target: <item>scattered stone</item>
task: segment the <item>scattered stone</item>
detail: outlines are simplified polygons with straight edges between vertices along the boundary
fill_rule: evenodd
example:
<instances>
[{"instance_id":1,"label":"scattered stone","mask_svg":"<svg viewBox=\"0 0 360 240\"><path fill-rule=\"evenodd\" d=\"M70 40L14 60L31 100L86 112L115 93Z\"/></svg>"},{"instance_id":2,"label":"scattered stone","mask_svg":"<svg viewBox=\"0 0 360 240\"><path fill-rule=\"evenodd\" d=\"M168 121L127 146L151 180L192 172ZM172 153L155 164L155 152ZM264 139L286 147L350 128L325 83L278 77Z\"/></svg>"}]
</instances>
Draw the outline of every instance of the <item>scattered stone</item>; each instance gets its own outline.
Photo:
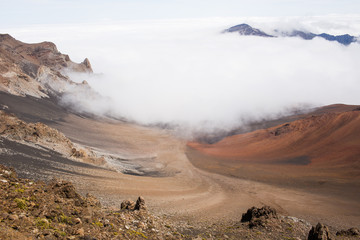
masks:
<instances>
[{"instance_id":1,"label":"scattered stone","mask_svg":"<svg viewBox=\"0 0 360 240\"><path fill-rule=\"evenodd\" d=\"M328 227L320 223L318 223L315 227L313 226L310 231L308 235L308 240L331 240L331 239Z\"/></svg>"},{"instance_id":2,"label":"scattered stone","mask_svg":"<svg viewBox=\"0 0 360 240\"><path fill-rule=\"evenodd\" d=\"M128 200L123 202L122 207L129 210L119 211L111 207L99 208L97 199L89 194L84 198L76 192L72 184L61 181L53 181L48 185L44 182L34 182L30 185L30 180L8 177L9 184L0 184L0 239L77 239L81 240L108 239L151 239L158 240L193 239L197 237L208 239L255 239L259 240L282 239L306 239L309 232L309 227L299 221L282 217L276 221L276 212L268 207L250 210L251 224L263 224L265 228L250 229L239 221L232 223L218 223L208 226L202 224L194 225L186 221L168 222L175 215L169 214L162 216L155 216L146 211L145 201L143 197L139 197L136 202ZM0 173L4 170L11 171L0 164ZM79 199L83 199L83 204L78 206ZM16 189L27 189L23 191L13 191ZM9 215L17 215L18 219L14 216ZM17 173L12 171L12 175Z\"/></svg>"},{"instance_id":3,"label":"scattered stone","mask_svg":"<svg viewBox=\"0 0 360 240\"><path fill-rule=\"evenodd\" d=\"M74 220L74 224L82 224L82 222L80 218L75 218Z\"/></svg>"},{"instance_id":4,"label":"scattered stone","mask_svg":"<svg viewBox=\"0 0 360 240\"><path fill-rule=\"evenodd\" d=\"M14 214L10 214L8 217L9 220L15 221L19 219L18 215Z\"/></svg>"},{"instance_id":5,"label":"scattered stone","mask_svg":"<svg viewBox=\"0 0 360 240\"><path fill-rule=\"evenodd\" d=\"M342 230L337 232L336 235L339 236L360 236L360 232L359 229L355 228L351 228L347 230Z\"/></svg>"},{"instance_id":6,"label":"scattered stone","mask_svg":"<svg viewBox=\"0 0 360 240\"><path fill-rule=\"evenodd\" d=\"M80 235L78 236L83 237L85 233L84 228L81 228L76 231L76 235Z\"/></svg>"},{"instance_id":7,"label":"scattered stone","mask_svg":"<svg viewBox=\"0 0 360 240\"><path fill-rule=\"evenodd\" d=\"M89 193L87 193L86 196L86 201L88 206L93 207L99 207L100 209L101 205L101 204L99 200L91 194Z\"/></svg>"},{"instance_id":8,"label":"scattered stone","mask_svg":"<svg viewBox=\"0 0 360 240\"><path fill-rule=\"evenodd\" d=\"M47 229L43 231L43 235L46 236L53 234L52 233L52 231L48 229Z\"/></svg>"}]
</instances>

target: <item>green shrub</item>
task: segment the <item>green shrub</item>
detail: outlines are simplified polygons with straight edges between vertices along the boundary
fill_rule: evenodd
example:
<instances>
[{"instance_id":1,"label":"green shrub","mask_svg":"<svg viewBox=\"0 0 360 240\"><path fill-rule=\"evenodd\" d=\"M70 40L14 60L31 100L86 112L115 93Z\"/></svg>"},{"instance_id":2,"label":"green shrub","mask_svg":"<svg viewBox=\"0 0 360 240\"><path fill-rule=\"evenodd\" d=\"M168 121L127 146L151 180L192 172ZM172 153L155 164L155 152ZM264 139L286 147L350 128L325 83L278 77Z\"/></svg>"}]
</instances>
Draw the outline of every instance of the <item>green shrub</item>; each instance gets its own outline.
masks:
<instances>
[{"instance_id":1,"label":"green shrub","mask_svg":"<svg viewBox=\"0 0 360 240\"><path fill-rule=\"evenodd\" d=\"M18 208L22 209L23 210L27 210L28 208L27 202L26 199L15 198L14 200L16 203Z\"/></svg>"}]
</instances>

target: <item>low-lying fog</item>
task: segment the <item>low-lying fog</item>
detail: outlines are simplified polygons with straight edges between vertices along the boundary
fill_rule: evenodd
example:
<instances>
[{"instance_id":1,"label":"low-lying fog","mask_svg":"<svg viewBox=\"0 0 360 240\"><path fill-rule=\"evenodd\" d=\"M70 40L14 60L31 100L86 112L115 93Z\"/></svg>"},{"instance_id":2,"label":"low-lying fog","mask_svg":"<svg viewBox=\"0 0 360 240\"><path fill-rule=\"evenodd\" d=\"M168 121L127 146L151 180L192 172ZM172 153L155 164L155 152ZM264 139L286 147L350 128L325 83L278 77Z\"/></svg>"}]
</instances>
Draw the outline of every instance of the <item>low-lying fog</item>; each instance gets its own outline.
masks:
<instances>
[{"instance_id":1,"label":"low-lying fog","mask_svg":"<svg viewBox=\"0 0 360 240\"><path fill-rule=\"evenodd\" d=\"M101 98L78 89L69 89L70 93L65 95L64 102L72 104L80 110L125 117L146 124L161 122L170 123L178 123L197 128L218 127L228 129L249 119L268 117L286 113L288 109L337 103L360 104L360 43L354 43L348 46L318 38L308 41L297 38L274 38L246 37L233 33L221 34L222 30L241 23L247 23L270 33L274 29L298 29L311 31L317 33L343 34L348 33L357 37L360 33L360 16L326 16L328 17L288 18L277 19L273 18L205 19L134 21L111 23L76 25L32 26L25 28L8 29L8 33L25 42L53 41L61 52L68 54L73 61L79 62L88 57L96 74L92 76L71 74L74 81L87 80L92 88L105 98Z\"/></svg>"}]
</instances>

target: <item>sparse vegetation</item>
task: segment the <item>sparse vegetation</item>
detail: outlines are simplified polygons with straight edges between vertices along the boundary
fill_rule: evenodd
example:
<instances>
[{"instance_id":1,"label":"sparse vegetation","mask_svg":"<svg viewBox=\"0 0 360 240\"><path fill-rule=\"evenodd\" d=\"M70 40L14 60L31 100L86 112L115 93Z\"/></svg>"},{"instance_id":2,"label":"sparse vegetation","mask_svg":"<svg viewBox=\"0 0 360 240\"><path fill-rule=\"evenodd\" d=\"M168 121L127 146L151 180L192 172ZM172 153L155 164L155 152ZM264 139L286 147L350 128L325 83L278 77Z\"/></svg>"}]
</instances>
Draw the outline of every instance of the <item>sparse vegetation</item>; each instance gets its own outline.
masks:
<instances>
[{"instance_id":1,"label":"sparse vegetation","mask_svg":"<svg viewBox=\"0 0 360 240\"><path fill-rule=\"evenodd\" d=\"M45 218L37 218L36 221L36 226L42 229L46 229L50 228L50 220L49 220Z\"/></svg>"},{"instance_id":2,"label":"sparse vegetation","mask_svg":"<svg viewBox=\"0 0 360 240\"><path fill-rule=\"evenodd\" d=\"M135 236L133 235L138 236L140 236L145 239L148 239L147 235L146 237L144 233L134 230L130 229L129 228L128 233L130 236Z\"/></svg>"},{"instance_id":3,"label":"sparse vegetation","mask_svg":"<svg viewBox=\"0 0 360 240\"><path fill-rule=\"evenodd\" d=\"M14 199L14 200L16 203L18 208L22 209L23 210L27 210L28 208L27 202L26 199L22 198L23 199L17 198Z\"/></svg>"},{"instance_id":4,"label":"sparse vegetation","mask_svg":"<svg viewBox=\"0 0 360 240\"><path fill-rule=\"evenodd\" d=\"M72 225L73 223L71 217L69 217L65 215L62 213L59 217L59 222Z\"/></svg>"},{"instance_id":5,"label":"sparse vegetation","mask_svg":"<svg viewBox=\"0 0 360 240\"><path fill-rule=\"evenodd\" d=\"M103 223L102 223L98 221L94 223L93 224L101 228L102 227L104 227Z\"/></svg>"}]
</instances>

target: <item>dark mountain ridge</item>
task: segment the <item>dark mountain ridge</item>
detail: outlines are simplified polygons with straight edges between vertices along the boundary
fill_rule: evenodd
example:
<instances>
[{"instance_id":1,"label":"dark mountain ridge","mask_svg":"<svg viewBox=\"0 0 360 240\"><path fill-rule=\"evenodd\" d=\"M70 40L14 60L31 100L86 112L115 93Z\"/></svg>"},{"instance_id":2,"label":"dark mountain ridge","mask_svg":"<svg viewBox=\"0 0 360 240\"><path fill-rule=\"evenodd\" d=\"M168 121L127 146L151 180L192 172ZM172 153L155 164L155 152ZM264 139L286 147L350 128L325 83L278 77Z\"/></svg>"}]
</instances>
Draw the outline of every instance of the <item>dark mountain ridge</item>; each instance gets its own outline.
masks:
<instances>
[{"instance_id":1,"label":"dark mountain ridge","mask_svg":"<svg viewBox=\"0 0 360 240\"><path fill-rule=\"evenodd\" d=\"M251 27L250 25L244 23L242 24L237 25L230 27L230 28L223 31L225 33L229 32L230 33L236 32L240 34L240 35L249 36L272 37L299 37L305 40L311 40L315 38L315 37L319 37L324 39L328 41L335 41L346 46L358 41L358 38L354 36L348 35L350 34L338 35L333 35L326 33L317 34L310 32L305 31L295 30L288 32L284 31L274 30L274 32L279 34L279 36L267 34L259 29Z\"/></svg>"}]
</instances>

